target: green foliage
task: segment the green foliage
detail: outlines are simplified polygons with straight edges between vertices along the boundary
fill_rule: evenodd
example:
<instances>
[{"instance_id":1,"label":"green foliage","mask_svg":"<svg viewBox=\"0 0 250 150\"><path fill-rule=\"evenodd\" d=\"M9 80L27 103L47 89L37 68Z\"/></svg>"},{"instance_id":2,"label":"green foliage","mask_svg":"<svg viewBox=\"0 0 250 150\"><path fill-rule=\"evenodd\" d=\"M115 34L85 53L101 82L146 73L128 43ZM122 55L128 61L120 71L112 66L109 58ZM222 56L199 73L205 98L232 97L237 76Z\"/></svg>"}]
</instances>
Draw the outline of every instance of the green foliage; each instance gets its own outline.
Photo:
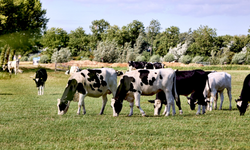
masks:
<instances>
[{"instance_id":1,"label":"green foliage","mask_svg":"<svg viewBox=\"0 0 250 150\"><path fill-rule=\"evenodd\" d=\"M161 62L161 56L157 55L154 55L150 57L149 62Z\"/></svg>"},{"instance_id":2,"label":"green foliage","mask_svg":"<svg viewBox=\"0 0 250 150\"><path fill-rule=\"evenodd\" d=\"M31 56L28 58L28 61L33 61L33 58L38 57L40 57L36 54Z\"/></svg>"},{"instance_id":3,"label":"green foliage","mask_svg":"<svg viewBox=\"0 0 250 150\"><path fill-rule=\"evenodd\" d=\"M47 55L43 55L40 57L40 61L38 62L42 63L46 63L50 62L49 57Z\"/></svg>"},{"instance_id":4,"label":"green foliage","mask_svg":"<svg viewBox=\"0 0 250 150\"><path fill-rule=\"evenodd\" d=\"M96 41L97 39L96 44L98 41L102 41L102 40L101 36L103 32L104 34L110 25L108 22L103 19L99 20L96 20L92 21L92 26L91 24L90 28L93 34L93 36L97 37Z\"/></svg>"},{"instance_id":5,"label":"green foliage","mask_svg":"<svg viewBox=\"0 0 250 150\"><path fill-rule=\"evenodd\" d=\"M136 61L146 61L146 60L145 56L140 56L142 55L138 56L137 56L135 60Z\"/></svg>"},{"instance_id":6,"label":"green foliage","mask_svg":"<svg viewBox=\"0 0 250 150\"><path fill-rule=\"evenodd\" d=\"M151 57L150 53L151 52L143 51L141 55L145 57L145 61L148 61L150 58Z\"/></svg>"},{"instance_id":7,"label":"green foliage","mask_svg":"<svg viewBox=\"0 0 250 150\"><path fill-rule=\"evenodd\" d=\"M225 56L221 58L220 57L219 61L221 65L226 64L224 63L228 64L229 62L228 56Z\"/></svg>"},{"instance_id":8,"label":"green foliage","mask_svg":"<svg viewBox=\"0 0 250 150\"><path fill-rule=\"evenodd\" d=\"M113 41L112 42L108 41L104 42L99 42L98 47L97 45L97 50L94 51L94 59L95 61L112 63L116 62L118 58L119 52L120 51L117 46L117 43Z\"/></svg>"},{"instance_id":9,"label":"green foliage","mask_svg":"<svg viewBox=\"0 0 250 150\"><path fill-rule=\"evenodd\" d=\"M186 64L188 64L192 61L192 57L188 55L184 55L180 57L179 62Z\"/></svg>"},{"instance_id":10,"label":"green foliage","mask_svg":"<svg viewBox=\"0 0 250 150\"><path fill-rule=\"evenodd\" d=\"M22 56L20 59L20 61L28 61L29 59L29 57L27 56Z\"/></svg>"},{"instance_id":11,"label":"green foliage","mask_svg":"<svg viewBox=\"0 0 250 150\"><path fill-rule=\"evenodd\" d=\"M164 62L171 62L175 60L174 55L170 53L166 53L168 54L164 56L163 59Z\"/></svg>"},{"instance_id":12,"label":"green foliage","mask_svg":"<svg viewBox=\"0 0 250 150\"><path fill-rule=\"evenodd\" d=\"M41 42L43 46L48 48L52 50L58 48L56 49L64 48L68 46L69 38L69 36L66 31L61 28L56 28L52 27L52 28L46 31L41 40Z\"/></svg>"},{"instance_id":13,"label":"green foliage","mask_svg":"<svg viewBox=\"0 0 250 150\"><path fill-rule=\"evenodd\" d=\"M93 54L89 51L81 51L80 54L75 58L78 60L82 60L82 58L88 58L86 59L92 60L92 58Z\"/></svg>"},{"instance_id":14,"label":"green foliage","mask_svg":"<svg viewBox=\"0 0 250 150\"><path fill-rule=\"evenodd\" d=\"M132 47L134 47L134 43L135 44L138 37L139 37L140 33L144 33L145 31L143 23L137 20L133 20L133 22L127 25L126 29L127 29L129 37Z\"/></svg>"},{"instance_id":15,"label":"green foliage","mask_svg":"<svg viewBox=\"0 0 250 150\"><path fill-rule=\"evenodd\" d=\"M56 49L55 51L52 55L51 60L51 62L55 63L54 62L60 63L67 62L71 60L71 53L69 49L67 48L63 48L58 51Z\"/></svg>"},{"instance_id":16,"label":"green foliage","mask_svg":"<svg viewBox=\"0 0 250 150\"><path fill-rule=\"evenodd\" d=\"M246 54L244 53L236 53L233 57L232 62L230 63L235 64L241 64L245 62L246 58Z\"/></svg>"},{"instance_id":17,"label":"green foliage","mask_svg":"<svg viewBox=\"0 0 250 150\"><path fill-rule=\"evenodd\" d=\"M194 63L198 62L202 62L204 59L204 57L200 56L195 56L192 60L191 62Z\"/></svg>"}]
</instances>

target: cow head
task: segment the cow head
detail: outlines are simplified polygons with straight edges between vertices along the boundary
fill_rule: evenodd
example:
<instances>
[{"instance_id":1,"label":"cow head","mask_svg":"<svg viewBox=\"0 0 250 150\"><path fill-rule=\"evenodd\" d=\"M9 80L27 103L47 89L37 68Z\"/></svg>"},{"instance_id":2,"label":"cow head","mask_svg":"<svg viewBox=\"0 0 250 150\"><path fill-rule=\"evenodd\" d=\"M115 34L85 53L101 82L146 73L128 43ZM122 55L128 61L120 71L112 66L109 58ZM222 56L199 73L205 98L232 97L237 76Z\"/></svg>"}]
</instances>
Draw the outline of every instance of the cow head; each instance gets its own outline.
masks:
<instances>
[{"instance_id":1,"label":"cow head","mask_svg":"<svg viewBox=\"0 0 250 150\"><path fill-rule=\"evenodd\" d=\"M165 101L167 100L163 101L159 99L155 99L157 100L148 100L148 102L153 103L154 103L154 114L155 116L160 115L160 112L162 108L162 104L163 104L167 105L163 102L167 102Z\"/></svg>"},{"instance_id":2,"label":"cow head","mask_svg":"<svg viewBox=\"0 0 250 150\"><path fill-rule=\"evenodd\" d=\"M187 97L188 101L187 101L190 106L191 111L192 110L195 110L195 105L197 104L197 100L196 102L193 98L190 97Z\"/></svg>"},{"instance_id":3,"label":"cow head","mask_svg":"<svg viewBox=\"0 0 250 150\"><path fill-rule=\"evenodd\" d=\"M8 67L7 64L3 65L2 64L2 68L4 72Z\"/></svg>"},{"instance_id":4,"label":"cow head","mask_svg":"<svg viewBox=\"0 0 250 150\"><path fill-rule=\"evenodd\" d=\"M249 105L247 101L244 101L240 99L236 99L238 100L235 100L237 105L237 107L240 113L240 115L244 115Z\"/></svg>"},{"instance_id":5,"label":"cow head","mask_svg":"<svg viewBox=\"0 0 250 150\"><path fill-rule=\"evenodd\" d=\"M125 75L125 76L122 77L120 81L120 84L117 89L116 93L115 98L112 98L111 101L111 106L113 109L113 116L118 116L122 109L123 104L123 100L124 100L128 92L131 89L132 85L131 87L131 82L135 80L133 77L129 77Z\"/></svg>"},{"instance_id":6,"label":"cow head","mask_svg":"<svg viewBox=\"0 0 250 150\"><path fill-rule=\"evenodd\" d=\"M62 115L65 114L68 110L70 103L70 101L68 101L62 102L61 99L57 99L58 103L57 102L58 111L58 115Z\"/></svg>"}]
</instances>

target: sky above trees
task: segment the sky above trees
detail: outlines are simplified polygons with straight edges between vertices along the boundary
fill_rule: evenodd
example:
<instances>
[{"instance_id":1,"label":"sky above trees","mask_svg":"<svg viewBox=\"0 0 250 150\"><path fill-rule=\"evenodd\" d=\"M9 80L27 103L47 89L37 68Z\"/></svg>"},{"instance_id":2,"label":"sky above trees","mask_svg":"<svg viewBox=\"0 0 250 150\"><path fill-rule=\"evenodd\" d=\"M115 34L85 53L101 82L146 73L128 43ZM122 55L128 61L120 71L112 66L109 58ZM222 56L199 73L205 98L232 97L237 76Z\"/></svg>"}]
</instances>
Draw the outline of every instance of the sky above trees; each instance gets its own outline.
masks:
<instances>
[{"instance_id":1,"label":"sky above trees","mask_svg":"<svg viewBox=\"0 0 250 150\"><path fill-rule=\"evenodd\" d=\"M152 19L158 20L161 25L162 31L171 26L176 26L180 28L180 32L187 32L190 27L193 30L197 29L201 25L206 25L217 30L217 35L247 35L250 27L250 1L248 0L170 0L95 0L41 0L43 9L47 10L46 16L50 19L47 25L48 28L54 27L64 28L68 33L72 30L74 30L79 27L83 27L86 33L91 33L90 26L92 21L103 19L112 25L116 25L120 27L126 26L134 20L137 20L143 23L146 28Z\"/></svg>"}]
</instances>

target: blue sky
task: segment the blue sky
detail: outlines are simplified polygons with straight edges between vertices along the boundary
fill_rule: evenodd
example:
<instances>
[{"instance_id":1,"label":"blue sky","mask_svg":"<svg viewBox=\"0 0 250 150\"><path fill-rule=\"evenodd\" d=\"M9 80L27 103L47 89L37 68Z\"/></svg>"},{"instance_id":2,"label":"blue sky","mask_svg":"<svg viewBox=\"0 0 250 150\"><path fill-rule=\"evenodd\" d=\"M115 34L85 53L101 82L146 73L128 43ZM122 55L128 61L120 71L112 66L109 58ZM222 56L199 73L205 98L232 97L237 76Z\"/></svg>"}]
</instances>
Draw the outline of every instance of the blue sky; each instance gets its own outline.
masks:
<instances>
[{"instance_id":1,"label":"blue sky","mask_svg":"<svg viewBox=\"0 0 250 150\"><path fill-rule=\"evenodd\" d=\"M197 29L202 25L206 25L210 28L216 29L217 35L247 35L250 28L250 0L41 0L42 8L47 10L46 17L50 19L47 25L49 30L51 27L62 28L69 33L79 27L83 27L86 33L91 33L89 26L90 26L92 21L103 19L112 25L116 25L120 27L126 26L134 20L137 20L143 23L145 28L150 25L150 21L154 19L159 21L161 25L162 31L171 26L178 26L181 32L186 32L190 27L193 31Z\"/></svg>"}]
</instances>

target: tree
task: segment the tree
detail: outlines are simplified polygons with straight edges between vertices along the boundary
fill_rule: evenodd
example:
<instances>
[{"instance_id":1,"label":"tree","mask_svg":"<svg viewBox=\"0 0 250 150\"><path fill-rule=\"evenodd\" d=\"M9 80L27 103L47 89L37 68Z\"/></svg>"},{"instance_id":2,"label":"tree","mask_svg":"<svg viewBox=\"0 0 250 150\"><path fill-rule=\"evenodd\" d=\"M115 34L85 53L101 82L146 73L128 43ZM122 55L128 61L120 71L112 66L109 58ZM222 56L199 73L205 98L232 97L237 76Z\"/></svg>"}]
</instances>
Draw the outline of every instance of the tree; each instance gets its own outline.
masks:
<instances>
[{"instance_id":1,"label":"tree","mask_svg":"<svg viewBox=\"0 0 250 150\"><path fill-rule=\"evenodd\" d=\"M155 39L158 33L159 34L161 29L160 25L161 27L161 25L159 21L157 20L153 20L155 19L151 20L150 24L146 29L146 33L148 41L148 44L149 42L151 47L153 46L153 42Z\"/></svg>"},{"instance_id":2,"label":"tree","mask_svg":"<svg viewBox=\"0 0 250 150\"><path fill-rule=\"evenodd\" d=\"M91 24L90 28L93 34L93 36L96 36L97 37L97 41L95 42L100 41L102 41L101 35L106 32L107 29L109 28L110 24L106 21L103 19L99 20L96 20L92 21L92 26Z\"/></svg>"},{"instance_id":3,"label":"tree","mask_svg":"<svg viewBox=\"0 0 250 150\"><path fill-rule=\"evenodd\" d=\"M128 32L132 48L133 47L134 47L135 42L136 44L136 39L138 38L140 33L144 33L145 31L143 23L137 20L134 20L132 23L128 24L128 26L126 28Z\"/></svg>"},{"instance_id":4,"label":"tree","mask_svg":"<svg viewBox=\"0 0 250 150\"><path fill-rule=\"evenodd\" d=\"M69 37L66 31L61 28L56 28L52 27L52 28L46 31L41 40L41 42L45 48L49 48L47 50L48 55L52 55L54 49L58 49L59 50L62 46L62 48L66 48L68 46L69 38Z\"/></svg>"},{"instance_id":5,"label":"tree","mask_svg":"<svg viewBox=\"0 0 250 150\"><path fill-rule=\"evenodd\" d=\"M88 45L90 41L90 40L88 36L85 32L82 27L80 27L75 30L76 31L71 31L69 35L69 44L68 42L69 47L71 50L72 55L75 56L80 55L78 54L82 52L80 51L89 51L90 47Z\"/></svg>"},{"instance_id":6,"label":"tree","mask_svg":"<svg viewBox=\"0 0 250 150\"><path fill-rule=\"evenodd\" d=\"M10 46L15 51L21 52L19 53L24 53L32 48L37 41L36 39L40 37L42 32L46 27L48 20L50 20L45 17L46 11L47 10L42 9L42 5L40 1L41 0L1 0L0 3L0 41L1 45L6 45Z\"/></svg>"}]
</instances>

